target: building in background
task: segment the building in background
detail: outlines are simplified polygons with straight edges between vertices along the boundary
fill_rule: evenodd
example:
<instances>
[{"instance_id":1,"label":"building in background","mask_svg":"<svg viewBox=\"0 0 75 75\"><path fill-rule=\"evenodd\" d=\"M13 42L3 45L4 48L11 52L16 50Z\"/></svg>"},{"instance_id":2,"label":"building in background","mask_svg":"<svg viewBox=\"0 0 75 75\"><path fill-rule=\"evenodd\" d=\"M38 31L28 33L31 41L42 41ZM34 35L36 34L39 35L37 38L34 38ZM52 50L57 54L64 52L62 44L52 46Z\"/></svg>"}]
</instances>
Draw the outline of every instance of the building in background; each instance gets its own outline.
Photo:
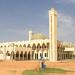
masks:
<instances>
[{"instance_id":1,"label":"building in background","mask_svg":"<svg viewBox=\"0 0 75 75\"><path fill-rule=\"evenodd\" d=\"M46 37L45 35L38 33L34 33L31 31L29 31L29 39L25 41L18 41L10 42L0 43L0 60L37 60L41 59L42 56L43 58L43 59L55 62L56 61L60 60L75 59L75 44L68 42L64 42L57 39L57 10L56 12L54 8L53 7L50 11L49 9L49 37Z\"/></svg>"}]
</instances>

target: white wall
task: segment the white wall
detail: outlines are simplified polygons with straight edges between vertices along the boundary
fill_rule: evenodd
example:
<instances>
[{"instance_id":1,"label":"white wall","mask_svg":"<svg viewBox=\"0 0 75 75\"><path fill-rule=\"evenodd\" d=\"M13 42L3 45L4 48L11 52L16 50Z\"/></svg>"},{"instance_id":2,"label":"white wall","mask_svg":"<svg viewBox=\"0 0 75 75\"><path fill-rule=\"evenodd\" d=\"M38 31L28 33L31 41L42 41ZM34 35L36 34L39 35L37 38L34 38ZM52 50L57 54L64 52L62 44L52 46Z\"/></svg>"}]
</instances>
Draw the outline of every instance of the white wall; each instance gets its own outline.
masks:
<instances>
[{"instance_id":1,"label":"white wall","mask_svg":"<svg viewBox=\"0 0 75 75\"><path fill-rule=\"evenodd\" d=\"M0 54L0 60L4 60L4 55L2 54Z\"/></svg>"}]
</instances>

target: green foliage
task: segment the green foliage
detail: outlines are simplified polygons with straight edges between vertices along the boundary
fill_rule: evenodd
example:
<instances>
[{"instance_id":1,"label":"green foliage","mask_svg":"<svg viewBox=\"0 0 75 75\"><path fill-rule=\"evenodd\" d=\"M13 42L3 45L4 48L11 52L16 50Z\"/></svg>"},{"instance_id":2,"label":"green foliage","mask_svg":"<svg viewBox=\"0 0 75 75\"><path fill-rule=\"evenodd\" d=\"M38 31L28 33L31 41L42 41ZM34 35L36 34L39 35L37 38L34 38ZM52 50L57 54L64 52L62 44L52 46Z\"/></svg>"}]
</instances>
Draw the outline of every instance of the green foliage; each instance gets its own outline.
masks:
<instances>
[{"instance_id":1,"label":"green foliage","mask_svg":"<svg viewBox=\"0 0 75 75\"><path fill-rule=\"evenodd\" d=\"M32 70L26 70L21 74L24 75L46 75L44 74L43 73Z\"/></svg>"},{"instance_id":2,"label":"green foliage","mask_svg":"<svg viewBox=\"0 0 75 75\"><path fill-rule=\"evenodd\" d=\"M46 73L61 73L68 72L66 70L59 68L47 68L43 71Z\"/></svg>"},{"instance_id":3,"label":"green foliage","mask_svg":"<svg viewBox=\"0 0 75 75\"><path fill-rule=\"evenodd\" d=\"M22 75L47 75L49 73L63 73L68 72L66 70L58 68L47 68L43 70L41 68L39 71L31 70L27 70L23 71Z\"/></svg>"}]
</instances>

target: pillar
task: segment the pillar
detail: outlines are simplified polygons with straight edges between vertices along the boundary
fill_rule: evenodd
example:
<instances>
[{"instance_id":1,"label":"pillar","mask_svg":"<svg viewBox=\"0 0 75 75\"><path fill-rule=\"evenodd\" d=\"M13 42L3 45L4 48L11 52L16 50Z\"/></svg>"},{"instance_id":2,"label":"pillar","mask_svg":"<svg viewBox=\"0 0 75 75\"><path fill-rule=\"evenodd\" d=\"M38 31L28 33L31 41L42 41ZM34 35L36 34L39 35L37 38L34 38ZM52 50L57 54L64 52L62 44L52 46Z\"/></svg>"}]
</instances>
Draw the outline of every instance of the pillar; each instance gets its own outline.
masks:
<instances>
[{"instance_id":1,"label":"pillar","mask_svg":"<svg viewBox=\"0 0 75 75\"><path fill-rule=\"evenodd\" d=\"M16 53L14 53L14 60L16 60Z\"/></svg>"},{"instance_id":2,"label":"pillar","mask_svg":"<svg viewBox=\"0 0 75 75\"><path fill-rule=\"evenodd\" d=\"M32 38L32 31L29 31L29 42Z\"/></svg>"},{"instance_id":3,"label":"pillar","mask_svg":"<svg viewBox=\"0 0 75 75\"><path fill-rule=\"evenodd\" d=\"M57 13L53 7L50 11L49 9L49 40L50 44L49 53L49 60L52 61L57 61Z\"/></svg>"}]
</instances>

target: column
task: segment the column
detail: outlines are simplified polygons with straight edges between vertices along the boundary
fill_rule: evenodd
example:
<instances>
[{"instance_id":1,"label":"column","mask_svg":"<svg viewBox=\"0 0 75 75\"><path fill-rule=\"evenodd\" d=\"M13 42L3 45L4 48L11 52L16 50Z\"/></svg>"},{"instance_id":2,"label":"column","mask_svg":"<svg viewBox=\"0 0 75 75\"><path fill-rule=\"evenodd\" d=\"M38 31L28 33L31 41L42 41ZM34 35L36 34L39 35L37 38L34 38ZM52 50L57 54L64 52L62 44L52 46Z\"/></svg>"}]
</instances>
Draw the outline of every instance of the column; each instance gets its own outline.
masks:
<instances>
[{"instance_id":1,"label":"column","mask_svg":"<svg viewBox=\"0 0 75 75\"><path fill-rule=\"evenodd\" d=\"M35 51L34 53L34 57L33 55L35 61Z\"/></svg>"},{"instance_id":2,"label":"column","mask_svg":"<svg viewBox=\"0 0 75 75\"><path fill-rule=\"evenodd\" d=\"M49 12L49 40L50 44L49 53L49 60L53 62L57 61L57 13L53 7Z\"/></svg>"},{"instance_id":3,"label":"column","mask_svg":"<svg viewBox=\"0 0 75 75\"><path fill-rule=\"evenodd\" d=\"M14 60L16 60L16 54L14 52Z\"/></svg>"}]
</instances>

